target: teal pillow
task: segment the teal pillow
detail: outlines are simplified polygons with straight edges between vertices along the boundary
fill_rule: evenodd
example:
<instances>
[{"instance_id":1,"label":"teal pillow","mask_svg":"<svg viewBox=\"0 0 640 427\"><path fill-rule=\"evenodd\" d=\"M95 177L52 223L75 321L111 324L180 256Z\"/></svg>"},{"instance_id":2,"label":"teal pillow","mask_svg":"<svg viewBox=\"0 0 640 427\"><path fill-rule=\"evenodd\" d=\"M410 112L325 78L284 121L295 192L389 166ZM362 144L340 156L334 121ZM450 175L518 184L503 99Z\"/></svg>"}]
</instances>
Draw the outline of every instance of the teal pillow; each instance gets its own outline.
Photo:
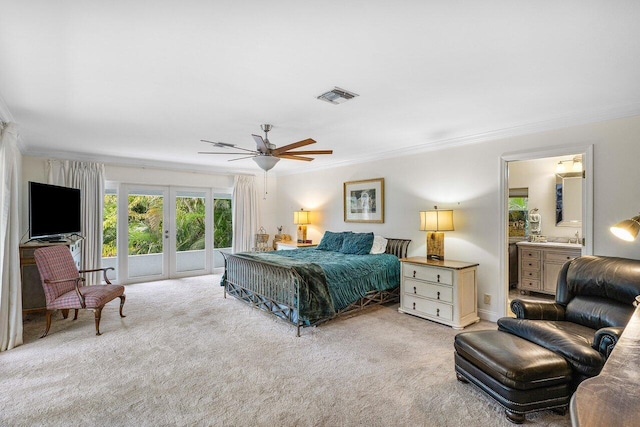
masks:
<instances>
[{"instance_id":1,"label":"teal pillow","mask_svg":"<svg viewBox=\"0 0 640 427\"><path fill-rule=\"evenodd\" d=\"M371 231L371 233L352 233L345 236L342 243L342 247L340 249L340 253L351 254L357 254L362 255L369 254L373 244L374 239L374 235Z\"/></svg>"},{"instance_id":2,"label":"teal pillow","mask_svg":"<svg viewBox=\"0 0 640 427\"><path fill-rule=\"evenodd\" d=\"M323 236L319 245L315 248L319 250L334 251L340 251L342 247L343 243L344 236L353 233L351 232L336 232L326 231Z\"/></svg>"}]
</instances>

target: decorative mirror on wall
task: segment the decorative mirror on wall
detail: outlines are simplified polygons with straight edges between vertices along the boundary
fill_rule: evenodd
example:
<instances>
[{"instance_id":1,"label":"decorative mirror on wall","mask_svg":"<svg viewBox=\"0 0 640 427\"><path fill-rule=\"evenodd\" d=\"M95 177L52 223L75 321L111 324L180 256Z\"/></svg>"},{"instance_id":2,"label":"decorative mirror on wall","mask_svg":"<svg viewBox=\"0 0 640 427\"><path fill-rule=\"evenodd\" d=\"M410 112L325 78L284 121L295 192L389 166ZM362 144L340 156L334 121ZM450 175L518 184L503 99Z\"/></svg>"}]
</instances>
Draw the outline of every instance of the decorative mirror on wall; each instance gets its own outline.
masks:
<instances>
[{"instance_id":1,"label":"decorative mirror on wall","mask_svg":"<svg viewBox=\"0 0 640 427\"><path fill-rule=\"evenodd\" d=\"M556 187L555 191L556 203L556 226L582 227L582 190L583 178L581 172L556 173Z\"/></svg>"}]
</instances>

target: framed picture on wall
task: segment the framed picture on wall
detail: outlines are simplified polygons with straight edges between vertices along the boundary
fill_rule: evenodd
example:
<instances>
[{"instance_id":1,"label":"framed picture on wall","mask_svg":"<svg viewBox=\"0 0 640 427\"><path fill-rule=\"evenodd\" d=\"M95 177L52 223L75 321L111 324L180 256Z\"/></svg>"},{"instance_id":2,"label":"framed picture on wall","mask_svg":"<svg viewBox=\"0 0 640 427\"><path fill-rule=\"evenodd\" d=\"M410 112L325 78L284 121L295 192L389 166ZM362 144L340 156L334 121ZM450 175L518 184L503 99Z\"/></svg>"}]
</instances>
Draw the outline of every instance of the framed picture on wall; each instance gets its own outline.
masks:
<instances>
[{"instance_id":1,"label":"framed picture on wall","mask_svg":"<svg viewBox=\"0 0 640 427\"><path fill-rule=\"evenodd\" d=\"M344 222L384 223L384 178L377 178L375 179L345 182L343 187Z\"/></svg>"}]
</instances>

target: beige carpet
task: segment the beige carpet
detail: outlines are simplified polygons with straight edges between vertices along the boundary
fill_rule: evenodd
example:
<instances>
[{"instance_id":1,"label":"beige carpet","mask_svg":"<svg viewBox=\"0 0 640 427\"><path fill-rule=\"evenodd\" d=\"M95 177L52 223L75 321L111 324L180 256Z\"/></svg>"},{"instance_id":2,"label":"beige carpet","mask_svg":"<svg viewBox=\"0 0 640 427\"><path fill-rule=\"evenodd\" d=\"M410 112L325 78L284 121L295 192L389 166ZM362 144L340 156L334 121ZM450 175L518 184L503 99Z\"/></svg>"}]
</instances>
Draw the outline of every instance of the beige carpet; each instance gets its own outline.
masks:
<instances>
[{"instance_id":1,"label":"beige carpet","mask_svg":"<svg viewBox=\"0 0 640 427\"><path fill-rule=\"evenodd\" d=\"M55 318L48 338L38 339L44 325L44 316L33 316L25 324L25 345L0 354L0 425L190 426L194 425L247 426L509 426L500 407L471 386L456 381L453 360L453 340L456 330L397 312L397 305L372 309L353 317L302 330L302 337L296 338L294 328L232 298L224 299L218 276L201 277L128 285L124 319L119 318L115 301L103 310L102 337L95 336L92 313L84 312L76 322ZM570 417L544 411L528 415L528 424L570 426ZM494 324L483 322L466 329L495 328Z\"/></svg>"}]
</instances>

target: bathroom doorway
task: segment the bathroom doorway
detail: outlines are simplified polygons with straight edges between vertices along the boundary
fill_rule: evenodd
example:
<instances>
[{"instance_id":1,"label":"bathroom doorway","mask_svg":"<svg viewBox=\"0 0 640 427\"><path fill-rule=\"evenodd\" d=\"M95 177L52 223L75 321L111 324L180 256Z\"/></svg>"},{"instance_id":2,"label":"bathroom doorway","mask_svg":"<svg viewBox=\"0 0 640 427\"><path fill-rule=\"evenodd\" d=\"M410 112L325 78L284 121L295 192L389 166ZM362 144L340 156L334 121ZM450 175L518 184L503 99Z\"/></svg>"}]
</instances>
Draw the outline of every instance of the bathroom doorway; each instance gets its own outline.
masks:
<instances>
[{"instance_id":1,"label":"bathroom doorway","mask_svg":"<svg viewBox=\"0 0 640 427\"><path fill-rule=\"evenodd\" d=\"M524 286L519 290L520 275L522 266L518 258L518 242L531 241L555 245L560 249L565 247L576 248L578 255L592 254L592 210L593 182L591 174L593 160L592 156L593 146L574 146L554 148L542 151L508 154L502 155L502 221L503 225L502 253L504 304L504 315L509 315L510 291L512 295L518 295L522 289L531 297L553 298L553 292L546 291L536 292L535 285L539 283L541 290L543 280L542 263L544 259L540 259L540 270L530 272L532 279L529 290ZM579 176L578 181L561 180L565 177ZM539 266L535 260L532 268ZM549 272L553 266L547 265Z\"/></svg>"}]
</instances>

